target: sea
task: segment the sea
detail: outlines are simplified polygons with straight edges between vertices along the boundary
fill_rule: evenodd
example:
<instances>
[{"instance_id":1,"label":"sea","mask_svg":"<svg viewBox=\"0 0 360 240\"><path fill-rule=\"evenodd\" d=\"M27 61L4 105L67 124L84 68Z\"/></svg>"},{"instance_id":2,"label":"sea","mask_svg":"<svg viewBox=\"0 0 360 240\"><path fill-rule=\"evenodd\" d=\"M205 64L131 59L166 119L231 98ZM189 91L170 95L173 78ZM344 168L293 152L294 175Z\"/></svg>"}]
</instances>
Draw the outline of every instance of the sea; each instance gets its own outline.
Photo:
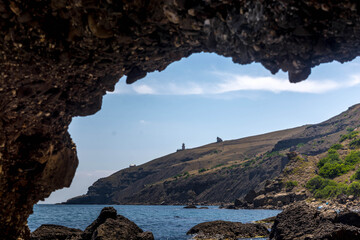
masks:
<instances>
[{"instance_id":1,"label":"sea","mask_svg":"<svg viewBox=\"0 0 360 240\"><path fill-rule=\"evenodd\" d=\"M277 215L281 211L277 210L239 210L221 209L217 206L206 206L210 209L184 209L183 206L160 206L138 205L63 205L39 204L34 206L34 213L28 218L28 225L31 231L33 231L43 224L56 224L83 230L95 220L103 207L111 206L115 208L119 214L124 216L136 223L139 227L145 231L152 231L156 240L188 240L193 238L185 234L189 229L199 223L210 221L220 220L247 223L254 221L259 220Z\"/></svg>"}]
</instances>

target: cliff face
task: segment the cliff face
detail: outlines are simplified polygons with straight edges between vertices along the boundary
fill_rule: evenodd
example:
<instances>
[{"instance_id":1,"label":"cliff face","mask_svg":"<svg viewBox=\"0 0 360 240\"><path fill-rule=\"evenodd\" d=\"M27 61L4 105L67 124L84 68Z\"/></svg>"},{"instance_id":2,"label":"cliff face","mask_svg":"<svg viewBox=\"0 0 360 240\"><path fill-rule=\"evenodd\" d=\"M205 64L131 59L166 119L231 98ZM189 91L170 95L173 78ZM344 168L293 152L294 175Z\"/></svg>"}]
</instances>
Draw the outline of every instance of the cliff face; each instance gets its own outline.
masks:
<instances>
[{"instance_id":1,"label":"cliff face","mask_svg":"<svg viewBox=\"0 0 360 240\"><path fill-rule=\"evenodd\" d=\"M294 151L307 156L314 156L327 151L333 144L338 142L340 135L347 133L346 129L360 126L360 105L355 105L345 112L320 124L311 125L242 139L210 144L202 147L177 152L149 162L140 166L122 170L106 178L98 179L89 189L87 194L68 200L66 204L80 204L84 203L101 204L173 204L204 203L212 204L216 203L231 202L237 198L245 196L249 191L263 187L266 181L277 178L291 159L287 153Z\"/></svg>"},{"instance_id":2,"label":"cliff face","mask_svg":"<svg viewBox=\"0 0 360 240\"><path fill-rule=\"evenodd\" d=\"M101 108L102 96L108 91L112 91L117 80L126 74L128 84L140 79L150 72L165 69L169 64L194 53L213 52L226 57L231 57L235 63L245 64L259 62L272 73L282 70L288 72L291 83L307 79L312 67L335 60L342 62L349 61L359 56L360 6L356 0L334 1L296 0L278 1L248 1L208 0L204 1L170 0L124 0L120 1L104 0L50 0L38 1L0 0L0 193L0 232L10 239L15 239L19 236L29 238L29 232L26 226L26 219L32 211L33 204L49 195L53 191L70 185L78 163L75 146L66 130L73 117L93 114Z\"/></svg>"}]
</instances>

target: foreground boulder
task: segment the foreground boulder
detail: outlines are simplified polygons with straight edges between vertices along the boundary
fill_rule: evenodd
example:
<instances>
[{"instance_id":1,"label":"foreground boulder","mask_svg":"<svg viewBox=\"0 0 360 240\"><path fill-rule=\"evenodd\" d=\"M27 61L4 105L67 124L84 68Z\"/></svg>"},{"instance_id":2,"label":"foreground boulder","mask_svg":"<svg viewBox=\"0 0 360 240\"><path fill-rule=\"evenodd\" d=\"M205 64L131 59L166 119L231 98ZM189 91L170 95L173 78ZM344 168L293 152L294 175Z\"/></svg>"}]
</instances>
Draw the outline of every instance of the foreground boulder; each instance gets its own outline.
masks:
<instances>
[{"instance_id":1,"label":"foreground boulder","mask_svg":"<svg viewBox=\"0 0 360 240\"><path fill-rule=\"evenodd\" d=\"M112 207L105 207L101 212L98 218L83 231L76 229L68 228L63 226L53 225L43 225L36 230L31 234L31 240L100 240L153 240L154 238L152 232L145 232L141 229L134 223L128 219L122 216L117 214L116 210Z\"/></svg>"},{"instance_id":2,"label":"foreground boulder","mask_svg":"<svg viewBox=\"0 0 360 240\"><path fill-rule=\"evenodd\" d=\"M80 237L82 233L83 232L79 229L70 228L63 226L48 224L44 224L34 231L31 235L31 240L67 240L76 239Z\"/></svg>"},{"instance_id":3,"label":"foreground boulder","mask_svg":"<svg viewBox=\"0 0 360 240\"><path fill-rule=\"evenodd\" d=\"M319 211L314 207L310 206L304 202L299 202L288 206L282 213L278 214L276 218L270 234L270 239L279 240L289 240L296 239L317 240L321 239L325 240L351 240L360 239L360 229L357 221L360 217L359 213L351 212L345 212L337 213L333 210Z\"/></svg>"},{"instance_id":4,"label":"foreground boulder","mask_svg":"<svg viewBox=\"0 0 360 240\"><path fill-rule=\"evenodd\" d=\"M267 228L260 224L250 223L243 224L239 222L217 221L210 222L201 223L191 228L187 233L189 235L195 235L195 239L232 239L245 238L262 237L266 237L270 234Z\"/></svg>"}]
</instances>

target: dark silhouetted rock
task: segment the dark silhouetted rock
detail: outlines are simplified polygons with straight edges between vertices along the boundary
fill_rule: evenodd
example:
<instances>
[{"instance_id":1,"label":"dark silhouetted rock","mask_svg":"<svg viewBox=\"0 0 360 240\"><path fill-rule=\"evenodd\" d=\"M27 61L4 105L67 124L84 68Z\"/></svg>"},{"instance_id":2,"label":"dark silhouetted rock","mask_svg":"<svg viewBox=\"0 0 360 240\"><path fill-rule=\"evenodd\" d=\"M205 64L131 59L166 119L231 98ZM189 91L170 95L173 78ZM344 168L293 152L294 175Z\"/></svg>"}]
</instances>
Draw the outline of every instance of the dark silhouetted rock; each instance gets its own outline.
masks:
<instances>
[{"instance_id":1,"label":"dark silhouetted rock","mask_svg":"<svg viewBox=\"0 0 360 240\"><path fill-rule=\"evenodd\" d=\"M227 205L226 204L225 209L238 209L236 206L231 204L232 205Z\"/></svg>"},{"instance_id":2,"label":"dark silhouetted rock","mask_svg":"<svg viewBox=\"0 0 360 240\"><path fill-rule=\"evenodd\" d=\"M266 237L269 235L269 231L262 224L248 223L244 224L239 222L217 221L210 222L201 223L191 228L186 234L191 235L196 234L196 239L232 239L245 238L262 237Z\"/></svg>"},{"instance_id":3,"label":"dark silhouetted rock","mask_svg":"<svg viewBox=\"0 0 360 240\"><path fill-rule=\"evenodd\" d=\"M266 195L263 194L258 196L254 199L254 207L257 208L258 208L265 205L267 201L267 199Z\"/></svg>"},{"instance_id":4,"label":"dark silhouetted rock","mask_svg":"<svg viewBox=\"0 0 360 240\"><path fill-rule=\"evenodd\" d=\"M276 216L272 216L274 217L271 217L264 219L256 221L253 222L255 223L264 225L267 229L273 228L272 227L276 218Z\"/></svg>"},{"instance_id":5,"label":"dark silhouetted rock","mask_svg":"<svg viewBox=\"0 0 360 240\"><path fill-rule=\"evenodd\" d=\"M234 204L235 207L238 208L244 208L248 206L247 202L242 199L235 199Z\"/></svg>"},{"instance_id":6,"label":"dark silhouetted rock","mask_svg":"<svg viewBox=\"0 0 360 240\"><path fill-rule=\"evenodd\" d=\"M354 212L346 210L347 211L339 212L337 215L335 219L335 222L338 223L342 223L348 225L354 226L360 228L360 215L358 212Z\"/></svg>"},{"instance_id":7,"label":"dark silhouetted rock","mask_svg":"<svg viewBox=\"0 0 360 240\"><path fill-rule=\"evenodd\" d=\"M84 239L91 239L91 237L94 231L102 224L108 219L116 219L117 217L117 211L112 207L106 207L104 208L103 208L98 217L98 218L85 229L83 234L82 237Z\"/></svg>"},{"instance_id":8,"label":"dark silhouetted rock","mask_svg":"<svg viewBox=\"0 0 360 240\"><path fill-rule=\"evenodd\" d=\"M30 240L71 240L79 238L83 232L82 231L78 229L70 228L64 226L48 224L43 224L45 225L42 225L38 228L32 233L31 234Z\"/></svg>"},{"instance_id":9,"label":"dark silhouetted rock","mask_svg":"<svg viewBox=\"0 0 360 240\"><path fill-rule=\"evenodd\" d=\"M250 190L246 195L244 198L245 201L249 203L253 203L254 199L256 198L257 194L254 190Z\"/></svg>"},{"instance_id":10,"label":"dark silhouetted rock","mask_svg":"<svg viewBox=\"0 0 360 240\"><path fill-rule=\"evenodd\" d=\"M195 205L188 205L183 208L187 209L195 209L198 207Z\"/></svg>"},{"instance_id":11,"label":"dark silhouetted rock","mask_svg":"<svg viewBox=\"0 0 360 240\"><path fill-rule=\"evenodd\" d=\"M278 214L273 225L270 236L271 239L298 239L305 235L313 234L318 227L321 221L320 214L315 208L303 203L299 202L291 205L286 208L282 213ZM326 222L322 222L322 224L330 224L330 220Z\"/></svg>"},{"instance_id":12,"label":"dark silhouetted rock","mask_svg":"<svg viewBox=\"0 0 360 240\"><path fill-rule=\"evenodd\" d=\"M144 233L137 225L128 219L122 216L117 214L116 210L112 207L106 207L102 209L102 210L98 218L91 224L87 227L81 237L81 240L143 240L150 240L154 239L152 233L148 232Z\"/></svg>"},{"instance_id":13,"label":"dark silhouetted rock","mask_svg":"<svg viewBox=\"0 0 360 240\"><path fill-rule=\"evenodd\" d=\"M129 240L154 240L152 233L148 232L144 233L137 225L126 218L122 216L118 215L116 219L110 218L106 219L105 222L98 226L92 234L90 240ZM83 238L82 240L88 240Z\"/></svg>"}]
</instances>

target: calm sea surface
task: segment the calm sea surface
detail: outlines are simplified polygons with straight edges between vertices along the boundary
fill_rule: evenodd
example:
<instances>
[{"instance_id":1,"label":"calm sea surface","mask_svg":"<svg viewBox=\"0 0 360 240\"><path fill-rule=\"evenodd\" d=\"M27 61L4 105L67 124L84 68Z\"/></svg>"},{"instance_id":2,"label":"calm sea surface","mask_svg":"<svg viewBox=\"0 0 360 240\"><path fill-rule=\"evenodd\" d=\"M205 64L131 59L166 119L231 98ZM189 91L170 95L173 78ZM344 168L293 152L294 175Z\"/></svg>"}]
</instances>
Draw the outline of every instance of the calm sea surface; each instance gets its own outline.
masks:
<instances>
[{"instance_id":1,"label":"calm sea surface","mask_svg":"<svg viewBox=\"0 0 360 240\"><path fill-rule=\"evenodd\" d=\"M185 234L190 228L197 224L202 222L218 220L235 221L246 223L253 221L262 219L277 215L281 211L275 210L236 210L220 209L215 206L209 206L209 209L184 209L183 206L153 206L131 205L113 205L118 213L128 218L134 222L145 231L152 231L156 240L184 240L192 238ZM31 232L43 224L56 224L83 230L97 218L102 208L110 205L53 205L43 204L34 206L34 213L29 217L28 224Z\"/></svg>"}]
</instances>

